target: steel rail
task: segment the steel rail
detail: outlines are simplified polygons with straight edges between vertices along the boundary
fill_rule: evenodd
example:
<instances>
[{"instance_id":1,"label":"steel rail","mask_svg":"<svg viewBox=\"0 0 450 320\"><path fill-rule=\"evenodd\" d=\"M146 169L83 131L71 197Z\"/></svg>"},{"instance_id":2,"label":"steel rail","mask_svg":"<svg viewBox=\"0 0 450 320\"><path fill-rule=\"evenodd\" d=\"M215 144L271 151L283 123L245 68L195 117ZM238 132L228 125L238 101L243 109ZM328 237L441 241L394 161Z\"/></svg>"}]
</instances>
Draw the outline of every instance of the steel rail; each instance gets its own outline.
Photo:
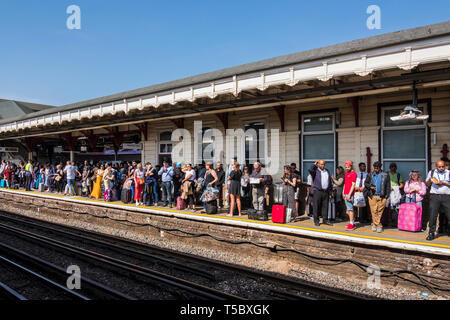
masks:
<instances>
[{"instance_id":1,"label":"steel rail","mask_svg":"<svg viewBox=\"0 0 450 320\"><path fill-rule=\"evenodd\" d=\"M143 251L125 247L120 245L109 242L102 240L93 238L89 236L81 234L77 234L67 230L63 231L50 227L41 224L28 221L0 215L0 219L8 220L27 225L39 228L68 237L70 237L79 240L84 240L89 241L93 243L98 244L105 246L109 249L114 248L120 253L125 253L128 255L132 255L138 258L146 257L155 260L160 261L175 268L180 270L189 272L208 279L211 280L216 280L216 278L213 274L203 271L197 269L183 264L172 259L165 258L160 256Z\"/></svg>"},{"instance_id":2,"label":"steel rail","mask_svg":"<svg viewBox=\"0 0 450 320\"><path fill-rule=\"evenodd\" d=\"M2 296L9 300L20 300L22 301L29 300L27 299L16 291L11 288L5 284L1 282L0 283L0 296Z\"/></svg>"},{"instance_id":3,"label":"steel rail","mask_svg":"<svg viewBox=\"0 0 450 320\"><path fill-rule=\"evenodd\" d=\"M14 234L23 238L36 240L45 245L55 248L102 263L139 275L152 279L170 286L179 288L195 295L209 299L220 300L245 300L244 298L229 294L195 283L156 271L137 265L130 263L92 251L77 247L72 245L18 228L10 226L0 223L0 229Z\"/></svg>"},{"instance_id":4,"label":"steel rail","mask_svg":"<svg viewBox=\"0 0 450 320\"><path fill-rule=\"evenodd\" d=\"M0 242L0 249L9 253L16 257L40 268L58 275L65 278L67 277L67 273L65 269L35 256L13 247L6 244ZM136 300L136 299L128 295L122 293L114 289L97 282L87 277L83 276L82 278L84 286L88 285L92 289L99 290L119 299L130 300Z\"/></svg>"},{"instance_id":5,"label":"steel rail","mask_svg":"<svg viewBox=\"0 0 450 320\"><path fill-rule=\"evenodd\" d=\"M89 298L65 287L44 276L33 271L13 261L2 256L0 256L0 263L4 263L15 268L32 277L47 285L48 285L74 297L77 299L86 300L90 300Z\"/></svg>"},{"instance_id":6,"label":"steel rail","mask_svg":"<svg viewBox=\"0 0 450 320\"><path fill-rule=\"evenodd\" d=\"M136 241L103 234L93 231L46 222L33 218L27 217L15 218L8 216L0 215L0 218L6 218L14 221L23 222L29 222L23 219L38 221L37 225L46 224L56 226L63 230L75 230L102 238L108 241L114 241L128 245L130 245L147 250L149 249L156 252L181 257L191 261L216 267L221 269L243 273L251 277L261 277L276 283L285 285L293 290L306 291L317 296L324 297L335 300L368 300L377 298L370 296L328 287L313 283L308 282L298 279L294 279L283 276L275 275L268 272L255 270L241 266L233 265L203 257L189 255L184 253L165 248L156 247L148 244L144 244Z\"/></svg>"}]
</instances>

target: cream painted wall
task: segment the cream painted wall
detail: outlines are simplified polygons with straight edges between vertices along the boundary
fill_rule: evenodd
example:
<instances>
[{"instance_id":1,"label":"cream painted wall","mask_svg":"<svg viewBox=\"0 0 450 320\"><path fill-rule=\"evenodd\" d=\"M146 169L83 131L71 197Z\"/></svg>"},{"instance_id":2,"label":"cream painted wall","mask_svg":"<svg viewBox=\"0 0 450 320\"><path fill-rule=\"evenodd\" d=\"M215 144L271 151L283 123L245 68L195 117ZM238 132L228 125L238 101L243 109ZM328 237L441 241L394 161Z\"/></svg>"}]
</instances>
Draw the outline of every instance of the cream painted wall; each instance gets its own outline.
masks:
<instances>
[{"instance_id":1,"label":"cream painted wall","mask_svg":"<svg viewBox=\"0 0 450 320\"><path fill-rule=\"evenodd\" d=\"M301 133L299 129L299 112L315 112L319 113L325 110L339 108L341 121L337 130L338 143L337 147L338 159L338 164L343 165L344 161L351 160L356 164L367 161L366 151L369 146L372 155L372 163L380 158L379 149L378 103L392 103L411 100L411 92L404 93L362 97L360 101L359 114L359 121L360 127L356 128L352 105L347 99L286 106L285 113L285 132L280 134L280 145L279 149L280 171L273 179L278 179L281 174L283 165L295 162L300 167L299 137ZM432 121L429 125L431 137L430 150L432 163L442 156L440 152L444 143L450 144L450 87L434 89L419 90L419 99L432 99ZM277 114L273 108L237 112L229 113L229 129L244 128L245 122L263 121L267 129L280 128L281 124ZM149 141L144 142L143 160L157 163L158 133L166 129L174 130L175 126L169 121L162 121L161 123L153 122L149 124ZM194 120L203 120L203 127L214 127L220 130L225 136L224 127L218 117L213 115L201 118L185 118L185 127L192 134L194 126ZM185 143L186 161L193 161L193 144ZM224 154L224 161L236 154L236 149L229 154ZM433 145L433 136L436 132L437 143Z\"/></svg>"}]
</instances>

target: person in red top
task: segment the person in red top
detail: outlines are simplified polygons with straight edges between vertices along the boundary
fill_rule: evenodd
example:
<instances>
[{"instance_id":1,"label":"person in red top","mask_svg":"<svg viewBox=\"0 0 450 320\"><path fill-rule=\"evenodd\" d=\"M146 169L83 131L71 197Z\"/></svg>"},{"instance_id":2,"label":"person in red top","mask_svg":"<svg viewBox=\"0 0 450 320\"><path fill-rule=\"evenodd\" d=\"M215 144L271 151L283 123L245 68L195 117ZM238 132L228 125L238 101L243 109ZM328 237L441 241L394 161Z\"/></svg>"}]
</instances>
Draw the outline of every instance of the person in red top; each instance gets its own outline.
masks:
<instances>
[{"instance_id":1,"label":"person in red top","mask_svg":"<svg viewBox=\"0 0 450 320\"><path fill-rule=\"evenodd\" d=\"M355 190L355 186L357 178L357 174L353 169L353 165L351 161L345 161L344 166L346 171L345 176L345 180L343 196L347 210L348 215L350 220L350 222L346 227L347 230L354 230L355 228L354 212L353 203Z\"/></svg>"},{"instance_id":2,"label":"person in red top","mask_svg":"<svg viewBox=\"0 0 450 320\"><path fill-rule=\"evenodd\" d=\"M11 166L9 160L6 165L6 167L4 171L4 179L6 182L6 187L8 188L12 187L10 185L10 181L12 177L12 171Z\"/></svg>"}]
</instances>

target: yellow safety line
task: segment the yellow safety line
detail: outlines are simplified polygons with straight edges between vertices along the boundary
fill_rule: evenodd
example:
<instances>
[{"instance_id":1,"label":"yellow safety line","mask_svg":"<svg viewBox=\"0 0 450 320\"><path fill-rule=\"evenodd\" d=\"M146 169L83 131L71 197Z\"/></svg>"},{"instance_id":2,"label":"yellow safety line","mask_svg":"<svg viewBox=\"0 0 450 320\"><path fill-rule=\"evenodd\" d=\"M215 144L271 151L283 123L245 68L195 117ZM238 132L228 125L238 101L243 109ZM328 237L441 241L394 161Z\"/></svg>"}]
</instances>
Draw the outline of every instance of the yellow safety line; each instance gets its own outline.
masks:
<instances>
[{"instance_id":1,"label":"yellow safety line","mask_svg":"<svg viewBox=\"0 0 450 320\"><path fill-rule=\"evenodd\" d=\"M275 223L271 222L260 221L229 217L223 216L202 214L185 211L176 210L159 207L135 206L134 204L116 203L110 203L112 204L130 207L141 208L154 209L174 213L181 213L190 215L231 220L269 225L295 229L305 230L325 233L342 235L366 239L380 240L387 241L420 245L436 247L446 248L450 249L449 245L421 242L412 241L388 238L377 237L364 235L360 235L352 233L340 232L330 230L320 229ZM40 195L44 195L61 198L65 198L65 196L61 196L49 193L48 194L39 192L30 191L26 191L8 190L14 192L22 192ZM109 203L101 200L72 197L73 200L86 201L108 204Z\"/></svg>"}]
</instances>

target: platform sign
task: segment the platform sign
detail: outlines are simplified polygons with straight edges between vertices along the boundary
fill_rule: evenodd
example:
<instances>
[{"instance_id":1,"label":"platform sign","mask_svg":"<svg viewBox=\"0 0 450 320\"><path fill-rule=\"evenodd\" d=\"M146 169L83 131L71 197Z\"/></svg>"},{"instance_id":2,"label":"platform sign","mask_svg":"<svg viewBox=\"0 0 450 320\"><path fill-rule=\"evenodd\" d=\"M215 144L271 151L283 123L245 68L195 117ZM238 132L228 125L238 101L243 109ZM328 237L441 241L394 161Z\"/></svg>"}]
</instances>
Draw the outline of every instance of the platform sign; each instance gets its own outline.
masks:
<instances>
[{"instance_id":1,"label":"platform sign","mask_svg":"<svg viewBox=\"0 0 450 320\"><path fill-rule=\"evenodd\" d=\"M17 153L19 152L19 148L15 147L0 147L0 152L4 152Z\"/></svg>"},{"instance_id":2,"label":"platform sign","mask_svg":"<svg viewBox=\"0 0 450 320\"><path fill-rule=\"evenodd\" d=\"M142 150L142 144L140 143L123 143L122 148L122 149L133 150Z\"/></svg>"}]
</instances>

